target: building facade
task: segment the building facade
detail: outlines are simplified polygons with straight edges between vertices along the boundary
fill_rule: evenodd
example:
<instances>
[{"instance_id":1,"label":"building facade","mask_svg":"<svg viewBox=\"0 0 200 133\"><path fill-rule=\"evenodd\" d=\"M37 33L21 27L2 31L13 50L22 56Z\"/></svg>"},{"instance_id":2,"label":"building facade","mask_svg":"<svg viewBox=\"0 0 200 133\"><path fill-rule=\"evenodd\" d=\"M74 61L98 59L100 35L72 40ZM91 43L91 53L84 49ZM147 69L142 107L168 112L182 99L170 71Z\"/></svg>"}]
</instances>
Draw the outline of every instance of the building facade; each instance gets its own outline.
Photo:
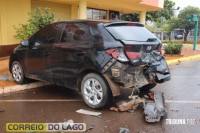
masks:
<instances>
[{"instance_id":1,"label":"building facade","mask_svg":"<svg viewBox=\"0 0 200 133\"><path fill-rule=\"evenodd\" d=\"M59 20L80 19L107 19L105 20L113 19L118 16L122 13L139 13L140 17L140 22L144 24L146 20L145 21L146 16L146 12L151 11L161 10L163 8L164 0L0 0L0 44L1 48L0 55L2 50L3 46L8 45L14 45L18 44L20 40L17 40L14 38L15 32L14 26L21 24L26 23L28 18L28 14L37 7L46 8L51 8L55 12L57 17Z\"/></svg>"}]
</instances>

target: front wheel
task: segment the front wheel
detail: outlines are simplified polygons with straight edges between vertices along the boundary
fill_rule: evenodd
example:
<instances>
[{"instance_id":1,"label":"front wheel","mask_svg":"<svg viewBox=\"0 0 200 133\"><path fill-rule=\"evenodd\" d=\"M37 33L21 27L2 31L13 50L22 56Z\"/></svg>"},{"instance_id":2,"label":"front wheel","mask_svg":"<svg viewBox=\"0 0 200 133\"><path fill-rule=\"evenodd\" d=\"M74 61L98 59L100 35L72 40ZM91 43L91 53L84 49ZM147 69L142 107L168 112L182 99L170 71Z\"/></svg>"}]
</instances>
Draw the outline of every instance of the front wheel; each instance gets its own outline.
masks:
<instances>
[{"instance_id":1,"label":"front wheel","mask_svg":"<svg viewBox=\"0 0 200 133\"><path fill-rule=\"evenodd\" d=\"M90 73L86 75L85 76L81 83L81 92L83 99L87 105L91 107L92 108L99 109L104 107L107 106L110 101L111 93L110 94L110 89L106 83L106 81L100 76L94 73Z\"/></svg>"},{"instance_id":2,"label":"front wheel","mask_svg":"<svg viewBox=\"0 0 200 133\"><path fill-rule=\"evenodd\" d=\"M14 61L12 64L11 68L12 76L15 82L15 83L20 84L21 84L25 83L26 79L24 75L24 71L21 65L18 61Z\"/></svg>"}]
</instances>

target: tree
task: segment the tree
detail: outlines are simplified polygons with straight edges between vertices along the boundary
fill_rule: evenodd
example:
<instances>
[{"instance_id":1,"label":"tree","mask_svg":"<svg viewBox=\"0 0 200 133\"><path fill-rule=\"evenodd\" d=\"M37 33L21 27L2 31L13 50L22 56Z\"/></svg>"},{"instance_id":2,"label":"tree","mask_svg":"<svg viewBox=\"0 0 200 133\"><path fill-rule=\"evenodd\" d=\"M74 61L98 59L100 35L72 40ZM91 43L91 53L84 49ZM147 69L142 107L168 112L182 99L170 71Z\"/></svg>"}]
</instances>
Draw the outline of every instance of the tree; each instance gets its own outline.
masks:
<instances>
[{"instance_id":1,"label":"tree","mask_svg":"<svg viewBox=\"0 0 200 133\"><path fill-rule=\"evenodd\" d=\"M186 7L180 11L179 16L178 14L178 19L176 23L176 28L184 29L184 41L187 41L187 37L189 32L194 28L194 22L190 22L187 20L187 16L188 17L194 14L200 15L200 9L197 7L187 6L189 7Z\"/></svg>"},{"instance_id":2,"label":"tree","mask_svg":"<svg viewBox=\"0 0 200 133\"><path fill-rule=\"evenodd\" d=\"M163 10L150 12L147 12L146 19L151 21L158 22L162 22L164 18L165 21L166 20L170 20L173 15L174 17L174 13L173 9L175 5L175 2L174 2L170 0L164 0L164 6Z\"/></svg>"},{"instance_id":3,"label":"tree","mask_svg":"<svg viewBox=\"0 0 200 133\"><path fill-rule=\"evenodd\" d=\"M171 20L169 20L165 21L165 22L161 27L161 31L166 32L169 39L170 41L171 39L171 33L175 28L176 30L178 19L177 17L172 17Z\"/></svg>"},{"instance_id":4,"label":"tree","mask_svg":"<svg viewBox=\"0 0 200 133\"><path fill-rule=\"evenodd\" d=\"M172 16L174 16L173 8L175 4L176 3L170 0L165 0L164 3L164 9L159 11L147 12L146 17L147 22L148 20L156 22L162 22L163 20L167 20L171 19ZM139 14L135 13L133 14L126 14L124 15L124 19L127 21L139 21Z\"/></svg>"},{"instance_id":5,"label":"tree","mask_svg":"<svg viewBox=\"0 0 200 133\"><path fill-rule=\"evenodd\" d=\"M16 27L15 25L14 27L16 30L15 38L20 40L24 40L28 38L39 30L47 25L51 24L55 19L55 13L49 8L42 9L40 8L36 8L33 12L29 13L28 12L29 18L26 24L21 24Z\"/></svg>"},{"instance_id":6,"label":"tree","mask_svg":"<svg viewBox=\"0 0 200 133\"><path fill-rule=\"evenodd\" d=\"M125 21L129 21L138 22L139 20L139 15L137 14L124 14L123 17Z\"/></svg>"}]
</instances>

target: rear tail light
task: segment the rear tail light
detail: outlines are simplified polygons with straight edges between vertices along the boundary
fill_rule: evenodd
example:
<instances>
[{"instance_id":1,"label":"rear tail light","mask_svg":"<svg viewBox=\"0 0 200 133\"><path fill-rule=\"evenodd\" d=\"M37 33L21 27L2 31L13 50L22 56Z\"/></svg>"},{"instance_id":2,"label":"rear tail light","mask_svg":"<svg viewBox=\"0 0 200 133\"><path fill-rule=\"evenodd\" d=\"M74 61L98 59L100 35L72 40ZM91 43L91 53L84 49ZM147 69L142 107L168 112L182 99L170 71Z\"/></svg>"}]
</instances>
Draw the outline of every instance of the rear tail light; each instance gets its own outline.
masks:
<instances>
[{"instance_id":1,"label":"rear tail light","mask_svg":"<svg viewBox=\"0 0 200 133\"><path fill-rule=\"evenodd\" d=\"M123 48L117 48L113 49L110 49L105 52L114 58L122 62L128 62L129 60L128 59L124 53L124 52Z\"/></svg>"},{"instance_id":2,"label":"rear tail light","mask_svg":"<svg viewBox=\"0 0 200 133\"><path fill-rule=\"evenodd\" d=\"M137 49L133 47L135 46L129 46L131 45L125 47L126 54L130 60L134 60L140 58L142 54L143 53L139 50L137 51L133 51Z\"/></svg>"},{"instance_id":3,"label":"rear tail light","mask_svg":"<svg viewBox=\"0 0 200 133\"><path fill-rule=\"evenodd\" d=\"M129 59L136 59L141 57L141 52L126 52L127 55Z\"/></svg>"}]
</instances>

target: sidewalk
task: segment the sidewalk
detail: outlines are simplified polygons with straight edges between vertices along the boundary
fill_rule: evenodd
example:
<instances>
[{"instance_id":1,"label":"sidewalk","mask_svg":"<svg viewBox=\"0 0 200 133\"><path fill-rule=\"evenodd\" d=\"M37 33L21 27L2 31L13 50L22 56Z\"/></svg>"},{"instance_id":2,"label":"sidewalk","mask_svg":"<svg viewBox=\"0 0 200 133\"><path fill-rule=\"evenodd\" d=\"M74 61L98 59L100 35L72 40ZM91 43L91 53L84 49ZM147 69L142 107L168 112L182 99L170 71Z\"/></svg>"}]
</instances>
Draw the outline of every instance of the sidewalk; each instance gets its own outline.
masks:
<instances>
[{"instance_id":1,"label":"sidewalk","mask_svg":"<svg viewBox=\"0 0 200 133\"><path fill-rule=\"evenodd\" d=\"M197 59L200 59L200 46L197 46L197 50L193 51L192 49L192 45L187 45L182 49L182 53L179 55L165 55L165 57L169 65L181 62L181 61L185 61ZM9 61L8 57L7 59L3 58L5 59L0 59L0 90L2 87L6 87L16 85L13 80L11 74L10 74L8 66ZM7 81L5 80L8 76L11 77Z\"/></svg>"},{"instance_id":2,"label":"sidewalk","mask_svg":"<svg viewBox=\"0 0 200 133\"><path fill-rule=\"evenodd\" d=\"M10 77L9 80L5 81L7 80L4 80L0 79L0 87L7 86L15 85L15 84L9 71L9 67L8 69L9 63L9 59L2 59L4 60L0 60L0 76L3 77L8 77L9 76Z\"/></svg>"}]
</instances>

